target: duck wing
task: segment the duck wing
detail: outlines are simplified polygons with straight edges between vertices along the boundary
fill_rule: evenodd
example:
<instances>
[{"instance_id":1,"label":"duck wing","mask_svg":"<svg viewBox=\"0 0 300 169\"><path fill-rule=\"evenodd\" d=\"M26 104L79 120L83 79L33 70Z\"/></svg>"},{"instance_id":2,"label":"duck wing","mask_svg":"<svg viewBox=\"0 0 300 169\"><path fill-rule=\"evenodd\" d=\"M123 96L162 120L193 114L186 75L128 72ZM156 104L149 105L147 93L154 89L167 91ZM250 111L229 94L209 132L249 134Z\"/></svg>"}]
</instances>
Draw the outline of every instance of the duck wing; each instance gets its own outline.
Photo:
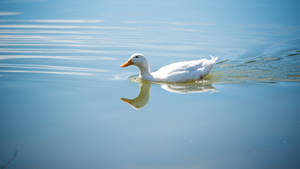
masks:
<instances>
[{"instance_id":1,"label":"duck wing","mask_svg":"<svg viewBox=\"0 0 300 169\"><path fill-rule=\"evenodd\" d=\"M208 59L204 59L191 61L178 62L168 65L165 66L154 72L153 73L154 78L162 81L177 82L182 82L192 80L196 80L208 74L212 66L215 62L217 58L213 58L209 60Z\"/></svg>"}]
</instances>

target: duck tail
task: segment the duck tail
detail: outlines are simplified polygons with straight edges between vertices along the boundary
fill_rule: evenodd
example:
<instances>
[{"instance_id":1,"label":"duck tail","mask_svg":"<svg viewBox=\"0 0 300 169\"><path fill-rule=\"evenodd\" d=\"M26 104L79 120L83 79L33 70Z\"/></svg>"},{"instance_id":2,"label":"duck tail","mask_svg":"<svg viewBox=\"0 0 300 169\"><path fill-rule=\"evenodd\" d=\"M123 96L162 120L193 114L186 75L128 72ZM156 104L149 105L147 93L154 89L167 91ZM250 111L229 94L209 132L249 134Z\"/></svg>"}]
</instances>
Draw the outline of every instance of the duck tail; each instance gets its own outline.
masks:
<instances>
[{"instance_id":1,"label":"duck tail","mask_svg":"<svg viewBox=\"0 0 300 169\"><path fill-rule=\"evenodd\" d=\"M216 56L210 56L211 58L211 62L212 60L213 64L217 61L218 57Z\"/></svg>"}]
</instances>

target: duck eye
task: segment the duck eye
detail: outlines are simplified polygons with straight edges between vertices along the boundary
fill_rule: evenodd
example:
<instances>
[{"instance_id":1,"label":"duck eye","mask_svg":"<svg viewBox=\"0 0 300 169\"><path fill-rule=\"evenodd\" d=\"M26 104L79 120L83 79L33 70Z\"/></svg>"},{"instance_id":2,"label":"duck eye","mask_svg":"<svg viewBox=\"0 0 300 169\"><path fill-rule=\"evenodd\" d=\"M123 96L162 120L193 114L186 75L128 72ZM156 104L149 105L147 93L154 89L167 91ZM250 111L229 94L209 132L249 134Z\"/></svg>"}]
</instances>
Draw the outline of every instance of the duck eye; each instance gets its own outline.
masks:
<instances>
[{"instance_id":1,"label":"duck eye","mask_svg":"<svg viewBox=\"0 0 300 169\"><path fill-rule=\"evenodd\" d=\"M139 58L139 56L135 56L135 58Z\"/></svg>"}]
</instances>

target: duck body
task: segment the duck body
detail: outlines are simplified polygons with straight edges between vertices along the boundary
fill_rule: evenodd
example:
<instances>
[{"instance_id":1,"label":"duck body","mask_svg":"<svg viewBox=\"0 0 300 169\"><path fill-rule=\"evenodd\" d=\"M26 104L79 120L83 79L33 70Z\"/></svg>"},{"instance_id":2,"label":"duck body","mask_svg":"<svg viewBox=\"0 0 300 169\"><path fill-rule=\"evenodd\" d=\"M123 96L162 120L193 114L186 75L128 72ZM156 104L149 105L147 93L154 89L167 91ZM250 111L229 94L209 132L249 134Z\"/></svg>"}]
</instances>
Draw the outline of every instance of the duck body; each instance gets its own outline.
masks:
<instances>
[{"instance_id":1,"label":"duck body","mask_svg":"<svg viewBox=\"0 0 300 169\"><path fill-rule=\"evenodd\" d=\"M152 74L155 80L161 81L172 82L182 82L199 80L208 74L213 66L215 62L214 60L200 59L202 60L198 60L188 61L178 62L165 66L154 72Z\"/></svg>"},{"instance_id":2,"label":"duck body","mask_svg":"<svg viewBox=\"0 0 300 169\"><path fill-rule=\"evenodd\" d=\"M126 67L130 65L136 65L140 70L139 78L147 80L149 81L160 82L183 82L200 80L201 79L209 73L215 63L217 59L217 57L211 57L211 59L205 59L189 61L185 61L173 63L160 68L155 72L151 73L149 64L147 60L144 55L139 53L136 53L132 55L131 56L127 62L120 66L122 67Z\"/></svg>"}]
</instances>

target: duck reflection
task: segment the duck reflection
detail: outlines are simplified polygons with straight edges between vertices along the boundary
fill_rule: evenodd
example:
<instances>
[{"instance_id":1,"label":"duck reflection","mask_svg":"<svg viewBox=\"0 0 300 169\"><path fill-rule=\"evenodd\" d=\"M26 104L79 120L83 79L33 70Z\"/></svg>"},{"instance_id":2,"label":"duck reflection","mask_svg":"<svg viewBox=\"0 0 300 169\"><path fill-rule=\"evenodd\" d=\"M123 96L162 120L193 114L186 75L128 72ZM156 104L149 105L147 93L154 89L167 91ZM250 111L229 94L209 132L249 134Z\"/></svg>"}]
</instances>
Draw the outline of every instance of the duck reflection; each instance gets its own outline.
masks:
<instances>
[{"instance_id":1,"label":"duck reflection","mask_svg":"<svg viewBox=\"0 0 300 169\"><path fill-rule=\"evenodd\" d=\"M204 80L202 81L190 83L157 83L162 86L160 87L168 92L182 94L196 93L213 92L217 92L217 91L212 85L212 84ZM125 98L121 98L121 100L127 103L132 107L137 110L143 108L147 103L150 97L150 90L152 83L152 82L147 81L143 81L131 79L132 81L137 82L140 84L140 91L138 96L132 99Z\"/></svg>"},{"instance_id":2,"label":"duck reflection","mask_svg":"<svg viewBox=\"0 0 300 169\"><path fill-rule=\"evenodd\" d=\"M196 93L213 92L217 92L217 90L211 85L213 84L208 84L200 82L197 82L193 83L188 83L170 84L161 84L161 88L169 92L174 93L183 94Z\"/></svg>"},{"instance_id":3,"label":"duck reflection","mask_svg":"<svg viewBox=\"0 0 300 169\"><path fill-rule=\"evenodd\" d=\"M139 94L136 98L132 99L125 98L121 98L121 100L127 103L135 109L140 109L146 105L149 99L150 95L151 82L147 81L141 81L140 84L140 90Z\"/></svg>"}]
</instances>

